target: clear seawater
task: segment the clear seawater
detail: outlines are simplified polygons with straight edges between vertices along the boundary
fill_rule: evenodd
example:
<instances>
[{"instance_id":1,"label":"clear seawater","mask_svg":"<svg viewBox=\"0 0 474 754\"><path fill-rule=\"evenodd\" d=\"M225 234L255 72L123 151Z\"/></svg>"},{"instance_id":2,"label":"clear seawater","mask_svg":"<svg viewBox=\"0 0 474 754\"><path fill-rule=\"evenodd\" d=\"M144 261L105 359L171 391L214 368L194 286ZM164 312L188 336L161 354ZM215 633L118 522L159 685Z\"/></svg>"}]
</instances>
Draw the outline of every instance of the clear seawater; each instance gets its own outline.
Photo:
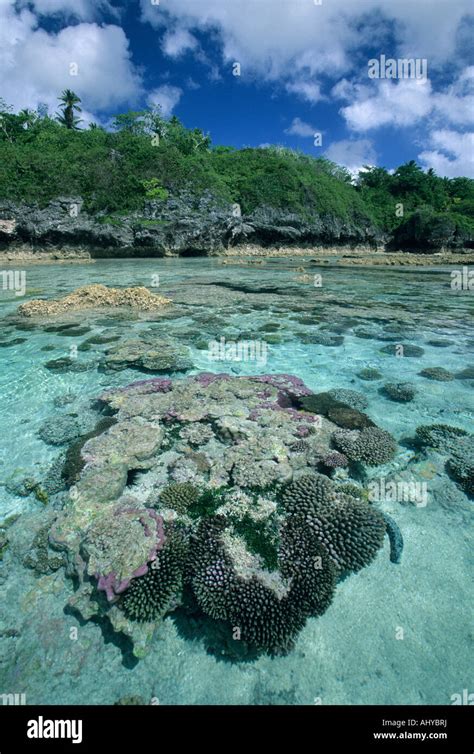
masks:
<instances>
[{"instance_id":1,"label":"clear seawater","mask_svg":"<svg viewBox=\"0 0 474 754\"><path fill-rule=\"evenodd\" d=\"M29 517L39 515L43 506L33 497L17 497L6 490L5 481L15 474L42 476L61 451L38 438L38 429L60 413L53 400L69 392L87 401L107 388L147 377L132 369L110 374L93 369L84 372L60 374L46 370L45 361L70 355L70 347L108 329L132 338L151 328L190 347L194 370L249 374L284 372L300 376L315 393L337 387L362 391L369 400L368 415L402 442L397 461L402 472L414 454L404 442L420 424L447 423L472 431L474 409L473 380L431 381L418 375L422 368L441 366L455 373L474 363L473 292L452 292L449 268L319 267L304 260L267 260L261 265L222 264L214 258L164 260L100 260L90 265L51 265L27 267L27 298L62 296L81 285L100 283L115 287L144 285L177 301L173 316L151 322L138 319L119 322L102 317L91 318L92 331L77 340L39 329L19 331L6 326L4 318L26 299L0 289L0 342L22 337L24 343L0 348L0 521L19 513L27 533ZM151 653L136 664L125 661L121 649L92 622L82 626L63 610L69 587L60 572L51 585L24 568L4 573L0 585L0 693L26 693L29 703L109 704L129 695L166 704L419 704L449 704L452 695L474 687L468 659L472 654L472 503L446 475L424 466L431 496L427 507L392 502L383 506L398 522L406 543L401 565L391 564L386 551L368 568L339 584L334 602L323 617L309 621L289 656L273 658L263 656L251 663L229 663L207 653L198 639L183 638L172 618L164 620ZM266 363L211 362L202 343L213 339L265 341L270 332L261 329L272 322L282 342L269 344ZM384 382L411 382L419 389L414 402L402 404L389 401L378 392ZM423 357L399 358L380 352L390 342L423 346ZM307 342L317 332L344 336L342 345L328 346ZM364 367L379 368L384 379L366 383L356 375ZM79 360L95 359L103 347L79 353ZM314 274L322 274L322 287L312 285ZM70 639L70 627L78 627L78 639Z\"/></svg>"}]
</instances>

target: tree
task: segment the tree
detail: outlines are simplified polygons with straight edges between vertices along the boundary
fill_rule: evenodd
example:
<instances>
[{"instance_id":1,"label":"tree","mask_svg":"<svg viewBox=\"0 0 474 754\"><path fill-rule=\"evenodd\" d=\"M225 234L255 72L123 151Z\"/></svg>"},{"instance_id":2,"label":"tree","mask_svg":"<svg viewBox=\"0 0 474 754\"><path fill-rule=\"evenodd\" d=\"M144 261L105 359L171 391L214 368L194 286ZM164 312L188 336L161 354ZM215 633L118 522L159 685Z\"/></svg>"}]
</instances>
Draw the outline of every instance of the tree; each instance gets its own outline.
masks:
<instances>
[{"instance_id":1,"label":"tree","mask_svg":"<svg viewBox=\"0 0 474 754\"><path fill-rule=\"evenodd\" d=\"M68 129L73 130L78 130L78 125L81 121L81 119L77 118L75 114L77 112L83 112L79 106L81 100L72 90L66 89L62 93L61 97L58 98L62 105L62 112L57 115L57 120Z\"/></svg>"}]
</instances>

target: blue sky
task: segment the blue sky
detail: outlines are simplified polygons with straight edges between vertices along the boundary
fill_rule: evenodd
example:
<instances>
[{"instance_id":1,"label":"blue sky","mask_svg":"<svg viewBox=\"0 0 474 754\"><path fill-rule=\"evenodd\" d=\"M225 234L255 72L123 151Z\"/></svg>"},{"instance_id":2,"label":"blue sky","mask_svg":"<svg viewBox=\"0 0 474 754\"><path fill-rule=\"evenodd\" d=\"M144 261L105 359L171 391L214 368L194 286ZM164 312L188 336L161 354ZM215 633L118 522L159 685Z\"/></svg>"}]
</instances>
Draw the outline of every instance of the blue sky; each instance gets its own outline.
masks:
<instances>
[{"instance_id":1,"label":"blue sky","mask_svg":"<svg viewBox=\"0 0 474 754\"><path fill-rule=\"evenodd\" d=\"M175 114L189 127L198 127L211 134L214 143L237 146L279 144L328 157L356 172L363 164L378 164L391 169L412 158L425 168L433 167L440 176L474 175L474 63L472 56L474 21L471 0L320 0L250 0L0 0L0 96L15 109L46 103L54 113L60 90L73 88L83 99L84 125L93 120L108 126L114 113L160 104L165 115ZM408 78L397 70L397 78L369 78L368 60L393 57L426 60L427 78Z\"/></svg>"}]
</instances>

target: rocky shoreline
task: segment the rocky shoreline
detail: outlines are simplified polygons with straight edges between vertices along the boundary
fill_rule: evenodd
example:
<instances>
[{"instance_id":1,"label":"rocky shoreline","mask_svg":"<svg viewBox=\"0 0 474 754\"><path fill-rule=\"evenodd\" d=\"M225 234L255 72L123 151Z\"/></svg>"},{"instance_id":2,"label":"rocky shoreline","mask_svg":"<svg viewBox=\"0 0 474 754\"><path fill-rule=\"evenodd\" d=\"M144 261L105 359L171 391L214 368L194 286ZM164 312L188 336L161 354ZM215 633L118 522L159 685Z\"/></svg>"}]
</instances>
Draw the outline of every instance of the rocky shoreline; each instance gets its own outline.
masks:
<instances>
[{"instance_id":1,"label":"rocky shoreline","mask_svg":"<svg viewBox=\"0 0 474 754\"><path fill-rule=\"evenodd\" d=\"M470 262L474 256L472 249L464 248L459 239L452 239L439 249L435 248L400 250L394 247L393 239L365 221L347 220L331 215L319 215L306 219L281 209L260 207L247 215L242 214L240 206L219 202L207 191L199 198L183 192L166 200L149 200L141 211L101 212L94 215L85 212L83 198L77 196L59 197L44 207L34 204L18 204L0 199L0 260L4 263L88 263L99 258L138 258L188 256L214 256L227 258L316 256L320 258L328 257L344 264L380 264L417 263L428 264Z\"/></svg>"}]
</instances>

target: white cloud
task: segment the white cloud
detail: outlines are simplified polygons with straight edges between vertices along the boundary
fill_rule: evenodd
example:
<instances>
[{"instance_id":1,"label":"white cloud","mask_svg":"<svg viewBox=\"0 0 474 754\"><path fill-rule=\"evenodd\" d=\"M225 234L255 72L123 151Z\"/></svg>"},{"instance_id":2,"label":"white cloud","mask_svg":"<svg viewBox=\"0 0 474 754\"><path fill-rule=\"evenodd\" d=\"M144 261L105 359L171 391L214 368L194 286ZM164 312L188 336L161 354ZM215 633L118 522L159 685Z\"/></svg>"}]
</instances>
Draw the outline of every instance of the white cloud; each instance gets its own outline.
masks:
<instances>
[{"instance_id":1,"label":"white cloud","mask_svg":"<svg viewBox=\"0 0 474 754\"><path fill-rule=\"evenodd\" d=\"M396 80L372 80L371 85L342 79L333 87L331 94L334 99L340 99L350 103L341 109L341 113L345 119L349 127L356 131L365 131L387 125L393 125L401 127L414 125L428 116L441 122L461 126L474 123L474 65L462 70L456 81L443 91L434 92L431 81L406 79Z\"/></svg>"},{"instance_id":2,"label":"white cloud","mask_svg":"<svg viewBox=\"0 0 474 754\"><path fill-rule=\"evenodd\" d=\"M198 45L196 38L185 29L178 29L166 33L162 43L162 49L165 54L172 58L177 58L187 52L195 49Z\"/></svg>"},{"instance_id":3,"label":"white cloud","mask_svg":"<svg viewBox=\"0 0 474 754\"><path fill-rule=\"evenodd\" d=\"M432 131L429 138L430 145L433 149L424 151L417 157L425 168L433 168L438 175L450 178L464 176L474 178L474 133L461 133L446 129Z\"/></svg>"},{"instance_id":4,"label":"white cloud","mask_svg":"<svg viewBox=\"0 0 474 754\"><path fill-rule=\"evenodd\" d=\"M372 96L365 97L366 89L362 89L362 99L358 100L347 106L342 108L341 113L348 123L349 127L357 131L365 131L387 125L406 126L413 125L429 114L433 105L431 99L431 82L427 80L410 80L390 81L376 81L376 93ZM356 86L355 91L358 97Z\"/></svg>"},{"instance_id":5,"label":"white cloud","mask_svg":"<svg viewBox=\"0 0 474 754\"><path fill-rule=\"evenodd\" d=\"M308 81L301 81L297 82L294 82L287 84L286 88L288 92L296 94L305 100L313 104L323 99L320 86L319 84Z\"/></svg>"},{"instance_id":6,"label":"white cloud","mask_svg":"<svg viewBox=\"0 0 474 754\"><path fill-rule=\"evenodd\" d=\"M352 71L359 61L353 53L365 43L370 44L386 31L387 23L391 22L397 38L397 54L427 58L431 67L440 66L451 59L455 49L457 36L462 19L472 11L471 0L396 0L333 0L316 5L310 0L292 0L288 3L277 0L228 0L179 0L154 6L147 0L141 0L142 18L160 30L165 25L174 29L211 31L219 37L224 62L238 61L246 68L266 79L289 81L305 80L323 73L333 77Z\"/></svg>"},{"instance_id":7,"label":"white cloud","mask_svg":"<svg viewBox=\"0 0 474 754\"><path fill-rule=\"evenodd\" d=\"M308 137L313 138L317 130L311 125L306 122L302 121L299 117L295 117L289 127L285 131L286 134L293 135L306 138Z\"/></svg>"},{"instance_id":8,"label":"white cloud","mask_svg":"<svg viewBox=\"0 0 474 754\"><path fill-rule=\"evenodd\" d=\"M75 18L81 20L94 20L103 12L107 12L117 17L119 12L106 0L20 0L19 6L22 7L32 6L35 13L46 16L58 15Z\"/></svg>"},{"instance_id":9,"label":"white cloud","mask_svg":"<svg viewBox=\"0 0 474 754\"><path fill-rule=\"evenodd\" d=\"M446 121L455 125L465 125L474 124L474 66L469 66L462 71L457 81L444 92L437 94L434 98L434 107L437 113Z\"/></svg>"},{"instance_id":10,"label":"white cloud","mask_svg":"<svg viewBox=\"0 0 474 754\"><path fill-rule=\"evenodd\" d=\"M182 89L169 85L163 85L151 91L146 102L151 106L159 106L164 117L169 117L181 99L182 93Z\"/></svg>"},{"instance_id":11,"label":"white cloud","mask_svg":"<svg viewBox=\"0 0 474 754\"><path fill-rule=\"evenodd\" d=\"M49 33L37 26L37 17L25 9L19 14L15 13L13 0L0 0L0 90L5 101L17 110L23 108L36 108L40 102L46 103L52 113L56 112L58 106L57 97L64 88L73 89L82 98L86 121L91 116L90 111L99 111L135 102L141 94L142 82L131 61L128 41L122 29L114 25L100 26L94 23L82 23L66 27L57 33ZM71 75L71 64L77 64L77 75Z\"/></svg>"},{"instance_id":12,"label":"white cloud","mask_svg":"<svg viewBox=\"0 0 474 754\"><path fill-rule=\"evenodd\" d=\"M333 142L325 152L325 157L333 161L346 167L354 178L364 166L376 164L376 154L371 140L367 139L362 139L358 140L352 139L347 139Z\"/></svg>"}]
</instances>

